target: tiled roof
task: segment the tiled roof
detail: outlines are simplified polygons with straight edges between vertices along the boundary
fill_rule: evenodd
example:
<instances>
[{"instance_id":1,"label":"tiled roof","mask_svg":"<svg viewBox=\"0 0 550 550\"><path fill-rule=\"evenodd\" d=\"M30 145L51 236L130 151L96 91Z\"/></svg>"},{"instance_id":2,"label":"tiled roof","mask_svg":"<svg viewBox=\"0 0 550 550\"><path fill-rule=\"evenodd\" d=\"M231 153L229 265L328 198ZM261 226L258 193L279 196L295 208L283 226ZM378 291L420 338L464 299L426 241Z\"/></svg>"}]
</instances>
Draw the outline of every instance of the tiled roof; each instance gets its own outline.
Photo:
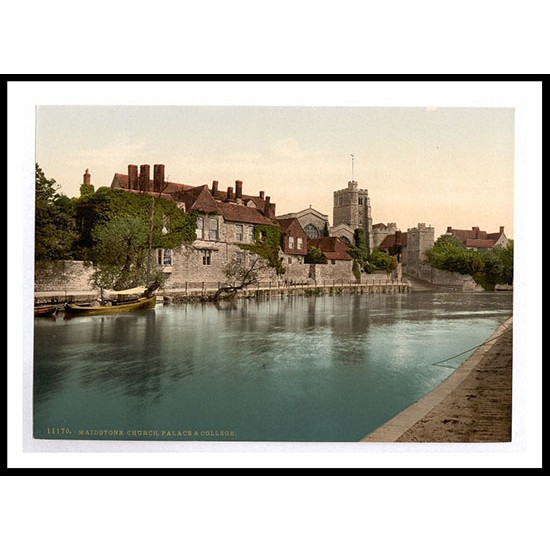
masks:
<instances>
[{"instance_id":1,"label":"tiled roof","mask_svg":"<svg viewBox=\"0 0 550 550\"><path fill-rule=\"evenodd\" d=\"M400 234L400 238L396 240L396 235L398 234L387 235L378 247L381 250L386 250L392 248L396 246L407 246L407 233L405 232Z\"/></svg>"},{"instance_id":2,"label":"tiled roof","mask_svg":"<svg viewBox=\"0 0 550 550\"><path fill-rule=\"evenodd\" d=\"M239 205L232 203L225 203L221 202L217 204L218 212L228 221L257 224L273 225L273 221L261 214L257 209L248 207L243 205Z\"/></svg>"},{"instance_id":3,"label":"tiled roof","mask_svg":"<svg viewBox=\"0 0 550 550\"><path fill-rule=\"evenodd\" d=\"M376 223L378 224L373 224L372 227L374 229L385 229L388 227L383 223Z\"/></svg>"},{"instance_id":4,"label":"tiled roof","mask_svg":"<svg viewBox=\"0 0 550 550\"><path fill-rule=\"evenodd\" d=\"M449 233L456 237L459 240L464 243L468 239L486 239L487 235L486 231L474 230L452 229Z\"/></svg>"},{"instance_id":5,"label":"tiled roof","mask_svg":"<svg viewBox=\"0 0 550 550\"><path fill-rule=\"evenodd\" d=\"M336 260L342 260L351 261L352 259L347 252L348 248L346 244L341 241L338 237L321 237L323 238L308 239L308 246L313 246L321 251L327 259Z\"/></svg>"},{"instance_id":6,"label":"tiled roof","mask_svg":"<svg viewBox=\"0 0 550 550\"><path fill-rule=\"evenodd\" d=\"M496 241L491 239L465 239L467 240L463 243L466 247L475 248L493 248L494 245Z\"/></svg>"},{"instance_id":7,"label":"tiled roof","mask_svg":"<svg viewBox=\"0 0 550 550\"><path fill-rule=\"evenodd\" d=\"M187 211L192 210L197 210L209 213L218 212L218 205L209 192L208 186L204 185L204 186L197 187L182 191L177 193L177 199L185 203Z\"/></svg>"}]
</instances>

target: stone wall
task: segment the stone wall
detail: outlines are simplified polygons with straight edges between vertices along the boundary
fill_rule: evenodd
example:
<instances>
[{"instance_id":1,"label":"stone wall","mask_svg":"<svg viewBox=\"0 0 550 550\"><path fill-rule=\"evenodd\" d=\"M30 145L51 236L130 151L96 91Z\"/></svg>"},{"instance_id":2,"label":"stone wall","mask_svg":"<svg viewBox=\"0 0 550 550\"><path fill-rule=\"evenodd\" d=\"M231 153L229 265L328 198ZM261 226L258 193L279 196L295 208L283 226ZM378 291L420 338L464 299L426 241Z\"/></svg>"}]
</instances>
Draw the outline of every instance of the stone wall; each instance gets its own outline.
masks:
<instances>
[{"instance_id":1,"label":"stone wall","mask_svg":"<svg viewBox=\"0 0 550 550\"><path fill-rule=\"evenodd\" d=\"M94 291L90 279L94 271L91 264L86 264L81 261L56 261L52 262L40 262L35 265L35 279L34 292L64 291L71 292L74 291Z\"/></svg>"},{"instance_id":2,"label":"stone wall","mask_svg":"<svg viewBox=\"0 0 550 550\"><path fill-rule=\"evenodd\" d=\"M483 287L477 284L470 275L463 275L458 273L440 270L432 267L426 264L415 270L408 270L407 273L422 280L423 280L435 285L449 287L466 291L484 291Z\"/></svg>"},{"instance_id":3,"label":"stone wall","mask_svg":"<svg viewBox=\"0 0 550 550\"><path fill-rule=\"evenodd\" d=\"M355 282L355 277L352 272L352 261L336 261L336 264L310 264L310 278L314 279L317 285L343 284L348 284L350 281Z\"/></svg>"}]
</instances>

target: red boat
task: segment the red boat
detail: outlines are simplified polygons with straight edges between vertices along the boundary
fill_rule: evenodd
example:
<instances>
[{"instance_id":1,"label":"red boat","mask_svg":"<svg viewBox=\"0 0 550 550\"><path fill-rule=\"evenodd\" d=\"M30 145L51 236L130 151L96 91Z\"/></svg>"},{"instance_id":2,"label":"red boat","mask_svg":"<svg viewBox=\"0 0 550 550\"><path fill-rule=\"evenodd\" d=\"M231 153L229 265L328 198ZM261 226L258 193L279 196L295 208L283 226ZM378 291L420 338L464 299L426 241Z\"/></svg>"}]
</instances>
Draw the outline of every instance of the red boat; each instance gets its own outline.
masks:
<instances>
[{"instance_id":1,"label":"red boat","mask_svg":"<svg viewBox=\"0 0 550 550\"><path fill-rule=\"evenodd\" d=\"M47 317L55 315L57 311L57 306L53 305L48 305L44 306L35 306L34 309L34 316L37 317Z\"/></svg>"}]
</instances>

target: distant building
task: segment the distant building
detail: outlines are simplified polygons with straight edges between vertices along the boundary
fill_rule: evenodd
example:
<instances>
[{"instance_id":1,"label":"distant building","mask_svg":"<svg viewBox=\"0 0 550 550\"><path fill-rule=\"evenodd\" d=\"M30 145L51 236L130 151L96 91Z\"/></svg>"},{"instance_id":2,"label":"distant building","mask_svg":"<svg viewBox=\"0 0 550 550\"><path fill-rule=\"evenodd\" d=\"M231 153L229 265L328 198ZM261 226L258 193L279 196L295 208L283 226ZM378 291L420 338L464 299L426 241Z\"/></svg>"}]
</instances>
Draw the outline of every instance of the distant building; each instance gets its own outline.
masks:
<instances>
[{"instance_id":1,"label":"distant building","mask_svg":"<svg viewBox=\"0 0 550 550\"><path fill-rule=\"evenodd\" d=\"M508 240L504 232L504 226L500 226L498 233L488 233L479 229L479 227L472 227L472 230L454 229L449 226L445 234L455 236L462 244L462 245L469 249L484 250L491 249L495 247L506 247L508 243Z\"/></svg>"},{"instance_id":2,"label":"distant building","mask_svg":"<svg viewBox=\"0 0 550 550\"><path fill-rule=\"evenodd\" d=\"M393 235L399 230L395 222L389 222L387 225L383 223L377 223L372 226L373 238L373 248L380 248L381 244L387 236Z\"/></svg>"},{"instance_id":3,"label":"distant building","mask_svg":"<svg viewBox=\"0 0 550 550\"><path fill-rule=\"evenodd\" d=\"M299 221L295 218L276 219L276 221L281 230L281 237L282 241L281 246L285 264L291 264L295 263L302 264L307 253L308 245L308 238Z\"/></svg>"},{"instance_id":4,"label":"distant building","mask_svg":"<svg viewBox=\"0 0 550 550\"><path fill-rule=\"evenodd\" d=\"M354 230L352 230L350 226L342 223L336 226L330 227L330 236L334 236L338 238L349 246L354 245L355 243L355 235Z\"/></svg>"},{"instance_id":5,"label":"distant building","mask_svg":"<svg viewBox=\"0 0 550 550\"><path fill-rule=\"evenodd\" d=\"M348 253L348 246L338 238L333 236L331 237L324 237L316 239L310 239L308 244L318 249L321 253L324 260L329 264L335 265L342 262L349 262L353 260Z\"/></svg>"},{"instance_id":6,"label":"distant building","mask_svg":"<svg viewBox=\"0 0 550 550\"><path fill-rule=\"evenodd\" d=\"M328 230L328 215L322 213L314 209L311 206L296 213L285 214L277 216L278 220L293 218L297 219L309 239L323 237L325 229L326 227Z\"/></svg>"},{"instance_id":7,"label":"distant building","mask_svg":"<svg viewBox=\"0 0 550 550\"><path fill-rule=\"evenodd\" d=\"M342 224L349 226L352 231L358 228L362 228L364 232L367 246L370 253L374 247L370 201L367 189L359 189L357 181L349 181L347 189L338 190L334 192L333 214L333 226L336 227Z\"/></svg>"}]
</instances>

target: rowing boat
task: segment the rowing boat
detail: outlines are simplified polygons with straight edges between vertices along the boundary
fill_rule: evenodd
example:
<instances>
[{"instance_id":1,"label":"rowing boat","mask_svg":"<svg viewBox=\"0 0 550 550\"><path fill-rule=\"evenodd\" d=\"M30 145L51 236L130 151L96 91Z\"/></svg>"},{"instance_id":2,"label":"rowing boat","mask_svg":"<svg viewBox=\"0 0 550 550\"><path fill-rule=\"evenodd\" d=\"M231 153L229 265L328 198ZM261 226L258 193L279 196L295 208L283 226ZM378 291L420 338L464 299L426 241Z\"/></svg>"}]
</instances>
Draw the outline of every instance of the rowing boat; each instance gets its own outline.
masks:
<instances>
[{"instance_id":1,"label":"rowing boat","mask_svg":"<svg viewBox=\"0 0 550 550\"><path fill-rule=\"evenodd\" d=\"M65 312L71 315L96 315L122 313L143 309L154 308L156 303L156 296L150 297L141 297L136 300L134 300L108 305L72 304L65 304Z\"/></svg>"},{"instance_id":2,"label":"rowing boat","mask_svg":"<svg viewBox=\"0 0 550 550\"><path fill-rule=\"evenodd\" d=\"M53 305L49 305L45 306L35 306L34 309L34 316L37 317L47 317L55 315L57 311L57 306Z\"/></svg>"}]
</instances>

